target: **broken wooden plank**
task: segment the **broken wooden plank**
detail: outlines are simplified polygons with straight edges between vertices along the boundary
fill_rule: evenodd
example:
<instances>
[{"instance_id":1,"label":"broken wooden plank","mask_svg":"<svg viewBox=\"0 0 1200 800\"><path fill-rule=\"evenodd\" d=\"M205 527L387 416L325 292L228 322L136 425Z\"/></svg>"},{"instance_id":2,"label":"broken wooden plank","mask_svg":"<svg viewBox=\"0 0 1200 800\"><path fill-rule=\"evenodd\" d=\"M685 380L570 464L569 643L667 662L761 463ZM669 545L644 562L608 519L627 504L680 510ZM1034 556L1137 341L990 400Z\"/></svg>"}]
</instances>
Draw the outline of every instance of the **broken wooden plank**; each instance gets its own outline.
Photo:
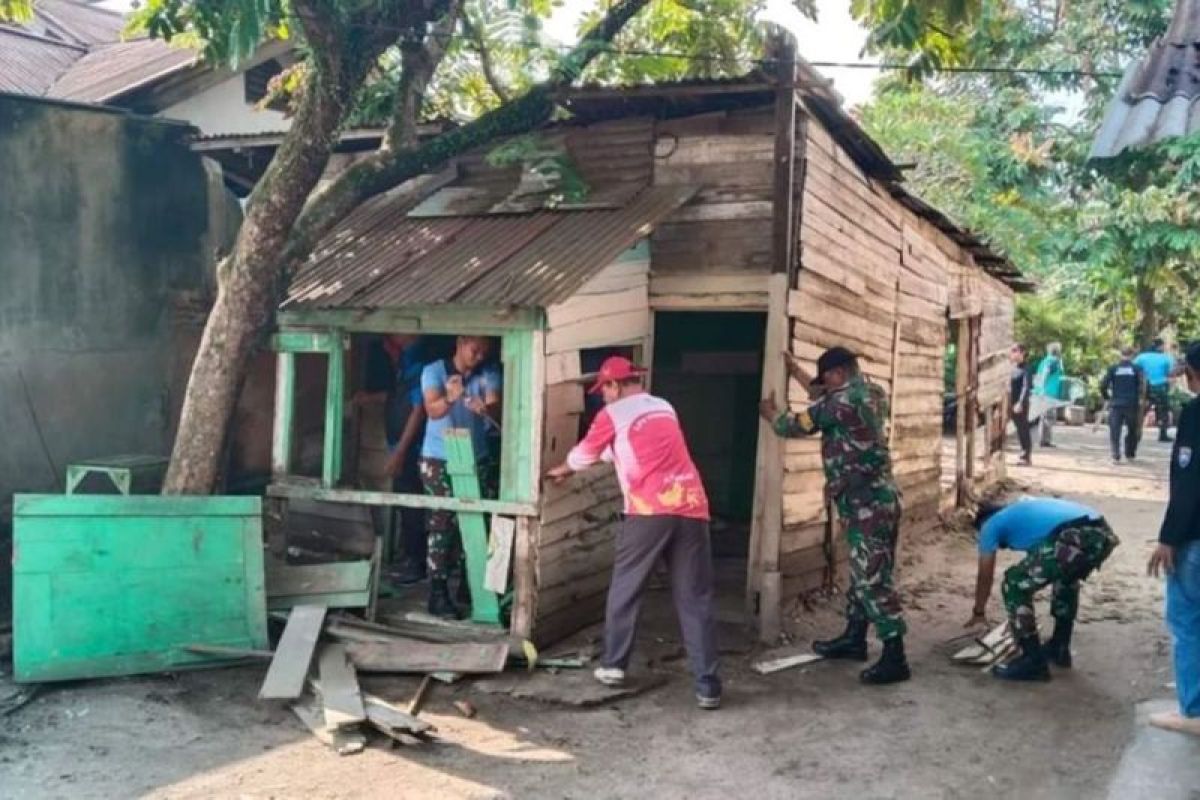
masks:
<instances>
[{"instance_id":1,"label":"broken wooden plank","mask_svg":"<svg viewBox=\"0 0 1200 800\"><path fill-rule=\"evenodd\" d=\"M274 651L230 647L218 645L198 644L186 644L183 649L195 654L226 658L249 659L262 659L269 660L274 658Z\"/></svg>"},{"instance_id":2,"label":"broken wooden plank","mask_svg":"<svg viewBox=\"0 0 1200 800\"><path fill-rule=\"evenodd\" d=\"M823 660L823 657L814 653L802 653L761 661L753 665L752 669L760 675L767 675L787 669L812 663Z\"/></svg>"},{"instance_id":3,"label":"broken wooden plank","mask_svg":"<svg viewBox=\"0 0 1200 800\"><path fill-rule=\"evenodd\" d=\"M474 643L433 643L398 637L388 641L348 641L343 645L355 667L364 672L427 673L441 671L449 671L467 674L493 673L503 671L509 656L508 642Z\"/></svg>"},{"instance_id":4,"label":"broken wooden plank","mask_svg":"<svg viewBox=\"0 0 1200 800\"><path fill-rule=\"evenodd\" d=\"M507 590L516 524L515 519L494 515L491 520L491 527L488 558L486 563L484 589L503 595Z\"/></svg>"},{"instance_id":5,"label":"broken wooden plank","mask_svg":"<svg viewBox=\"0 0 1200 800\"><path fill-rule=\"evenodd\" d=\"M330 728L341 728L366 720L366 715L354 668L349 659L345 644L325 644L321 650L318 661L318 666L320 677L320 690L326 726Z\"/></svg>"},{"instance_id":6,"label":"broken wooden plank","mask_svg":"<svg viewBox=\"0 0 1200 800\"><path fill-rule=\"evenodd\" d=\"M318 740L335 750L340 755L348 755L358 753L365 749L366 743L366 737L357 731L345 730L330 730L325 727L323 715L313 703L296 703L290 707L295 714Z\"/></svg>"},{"instance_id":7,"label":"broken wooden plank","mask_svg":"<svg viewBox=\"0 0 1200 800\"><path fill-rule=\"evenodd\" d=\"M422 680L413 698L410 702L408 709L408 714L415 717L419 714L428 698L432 685L432 676L426 675Z\"/></svg>"},{"instance_id":8,"label":"broken wooden plank","mask_svg":"<svg viewBox=\"0 0 1200 800\"><path fill-rule=\"evenodd\" d=\"M365 692L362 698L368 721L377 728L386 728L390 731L419 735L433 732L437 729L431 724L374 695Z\"/></svg>"},{"instance_id":9,"label":"broken wooden plank","mask_svg":"<svg viewBox=\"0 0 1200 800\"><path fill-rule=\"evenodd\" d=\"M326 611L326 606L301 605L293 608L259 693L259 699L296 699L302 694Z\"/></svg>"}]
</instances>

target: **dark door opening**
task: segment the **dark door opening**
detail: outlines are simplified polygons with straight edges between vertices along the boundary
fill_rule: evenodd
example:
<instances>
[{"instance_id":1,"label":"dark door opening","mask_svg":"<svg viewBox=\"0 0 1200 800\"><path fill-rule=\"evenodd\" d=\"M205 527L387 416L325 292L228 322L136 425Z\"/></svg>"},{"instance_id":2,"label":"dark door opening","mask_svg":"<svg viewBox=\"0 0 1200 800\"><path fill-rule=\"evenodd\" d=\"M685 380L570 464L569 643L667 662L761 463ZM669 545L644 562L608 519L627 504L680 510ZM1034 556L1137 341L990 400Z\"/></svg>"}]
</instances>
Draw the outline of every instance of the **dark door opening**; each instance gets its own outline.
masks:
<instances>
[{"instance_id":1,"label":"dark door opening","mask_svg":"<svg viewBox=\"0 0 1200 800\"><path fill-rule=\"evenodd\" d=\"M708 494L712 516L712 538L714 557L744 562L748 553L753 512L758 428L757 410L761 386L766 313L746 312L656 312L655 321L653 368L653 391L674 405Z\"/></svg>"}]
</instances>

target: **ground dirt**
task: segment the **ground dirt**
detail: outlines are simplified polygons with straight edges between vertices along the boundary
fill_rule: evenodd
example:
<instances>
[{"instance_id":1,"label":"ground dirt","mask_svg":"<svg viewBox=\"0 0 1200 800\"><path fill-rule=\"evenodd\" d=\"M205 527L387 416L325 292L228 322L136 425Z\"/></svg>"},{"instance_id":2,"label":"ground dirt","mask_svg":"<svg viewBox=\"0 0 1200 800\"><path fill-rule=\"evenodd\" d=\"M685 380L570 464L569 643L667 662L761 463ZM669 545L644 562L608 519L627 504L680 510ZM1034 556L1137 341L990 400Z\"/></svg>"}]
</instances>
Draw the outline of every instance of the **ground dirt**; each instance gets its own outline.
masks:
<instances>
[{"instance_id":1,"label":"ground dirt","mask_svg":"<svg viewBox=\"0 0 1200 800\"><path fill-rule=\"evenodd\" d=\"M1084 586L1073 671L1058 671L1050 684L1003 685L977 669L951 665L945 641L960 635L971 606L974 553L970 532L945 530L903 543L899 573L911 625L908 648L915 675L910 684L866 689L857 683L858 664L824 663L762 677L748 670L759 653L729 621L724 622L725 707L716 714L695 709L665 590L649 593L638 668L667 676L666 684L640 695L584 709L488 692L468 682L436 688L426 715L439 728L439 743L393 750L375 744L359 755L340 757L313 739L288 710L254 700L264 670L250 667L52 687L0 726L0 797L312 798L843 798L1104 797L1134 732L1137 703L1170 696L1169 642L1161 626L1161 585L1144 576L1144 566L1163 511L1168 450L1148 442L1141 463L1112 467L1102 431L1059 428L1059 450L1037 450L1034 468L1011 468L1010 475L1032 491L1072 496L1101 508L1123 541L1108 564ZM793 611L789 624L795 648L839 627L836 596ZM375 693L399 701L412 695L415 679L365 680ZM463 719L452 702L468 697L479 713ZM1000 604L994 599L990 613L999 621ZM738 606L734 596L722 616Z\"/></svg>"}]
</instances>

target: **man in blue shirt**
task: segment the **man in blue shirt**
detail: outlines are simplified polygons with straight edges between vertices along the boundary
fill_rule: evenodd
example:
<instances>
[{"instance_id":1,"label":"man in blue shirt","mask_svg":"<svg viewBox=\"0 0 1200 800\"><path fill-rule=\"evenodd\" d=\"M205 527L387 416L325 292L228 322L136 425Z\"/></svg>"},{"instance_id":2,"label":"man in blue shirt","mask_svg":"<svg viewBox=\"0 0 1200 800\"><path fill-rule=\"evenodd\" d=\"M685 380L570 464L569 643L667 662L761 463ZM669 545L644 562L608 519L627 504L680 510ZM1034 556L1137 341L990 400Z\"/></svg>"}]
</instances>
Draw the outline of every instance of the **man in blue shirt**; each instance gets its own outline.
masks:
<instances>
[{"instance_id":1,"label":"man in blue shirt","mask_svg":"<svg viewBox=\"0 0 1200 800\"><path fill-rule=\"evenodd\" d=\"M1170 420L1170 380L1180 374L1182 370L1177 366L1174 358L1165 351L1165 345L1162 339L1155 339L1151 347L1137 356L1134 363L1142 368L1146 376L1149 399L1155 410L1155 415L1160 431L1159 442L1170 442L1169 430Z\"/></svg>"},{"instance_id":2,"label":"man in blue shirt","mask_svg":"<svg viewBox=\"0 0 1200 800\"><path fill-rule=\"evenodd\" d=\"M502 385L500 370L486 364L490 351L490 342L486 337L461 336L457 338L454 356L427 364L422 373L421 384L427 421L420 462L421 479L427 493L434 496L452 496L452 487L446 468L445 432L451 429L467 429L471 435L481 489L485 497L495 497L498 478L498 454L492 453L487 429L499 426ZM458 610L448 591L449 570L461 552L455 514L444 510L434 510L427 515L427 562L430 579L429 613L444 617L458 617Z\"/></svg>"},{"instance_id":3,"label":"man in blue shirt","mask_svg":"<svg viewBox=\"0 0 1200 800\"><path fill-rule=\"evenodd\" d=\"M1047 345L1046 354L1038 364L1034 385L1034 393L1044 399L1038 404L1041 409L1040 416L1040 443L1042 447L1053 448L1053 427L1056 420L1062 397L1062 383L1064 372L1061 343L1053 342Z\"/></svg>"},{"instance_id":4,"label":"man in blue shirt","mask_svg":"<svg viewBox=\"0 0 1200 800\"><path fill-rule=\"evenodd\" d=\"M974 609L968 628L986 620L985 613L994 578L997 551L1001 548L1026 551L1025 558L1005 571L1002 593L1012 632L1021 649L1021 655L1010 663L993 668L994 676L1009 680L1028 681L1049 680L1048 659L1064 669L1071 666L1070 642L1078 606L1079 584L1106 560L1119 541L1099 511L1081 504L1053 498L1029 497L1010 504L981 506L974 521L979 533L979 557ZM1051 610L1056 622L1054 634L1044 649L1039 639L1033 602L1035 592L1053 583Z\"/></svg>"}]
</instances>

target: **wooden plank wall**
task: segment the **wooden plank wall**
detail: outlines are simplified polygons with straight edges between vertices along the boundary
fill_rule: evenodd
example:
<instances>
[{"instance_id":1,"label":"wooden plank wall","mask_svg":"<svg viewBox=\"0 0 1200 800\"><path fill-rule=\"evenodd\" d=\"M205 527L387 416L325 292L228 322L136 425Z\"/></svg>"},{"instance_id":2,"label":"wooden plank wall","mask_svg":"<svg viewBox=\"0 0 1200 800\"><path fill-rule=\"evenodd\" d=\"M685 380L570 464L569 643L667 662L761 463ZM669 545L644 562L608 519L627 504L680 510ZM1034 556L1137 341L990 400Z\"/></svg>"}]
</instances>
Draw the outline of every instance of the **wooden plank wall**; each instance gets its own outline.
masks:
<instances>
[{"instance_id":1,"label":"wooden plank wall","mask_svg":"<svg viewBox=\"0 0 1200 800\"><path fill-rule=\"evenodd\" d=\"M622 507L621 493L612 467L601 463L562 486L547 485L543 491L539 518L531 523L530 541L534 590L529 598L533 640L539 644L551 643L601 619L613 558L612 544ZM562 461L578 438L584 403L584 387L578 380L581 374L581 350L625 344L641 345L646 353L651 334L648 301L649 250L642 244L595 277L570 299L547 310L545 411L540 472Z\"/></svg>"},{"instance_id":2,"label":"wooden plank wall","mask_svg":"<svg viewBox=\"0 0 1200 800\"><path fill-rule=\"evenodd\" d=\"M844 345L856 350L865 373L890 392L896 335L897 282L901 279L903 212L883 191L877 189L821 126L811 119L807 129L806 158L800 229L801 261L798 286L789 296L789 315L793 320L792 351L811 365L826 347ZM784 598L820 586L826 571L827 515L823 506L824 480L818 438L786 441L784 450L783 515L780 560ZM808 400L798 383L789 382L788 402L792 410L801 410ZM833 534L827 543L837 549L842 537Z\"/></svg>"},{"instance_id":3,"label":"wooden plank wall","mask_svg":"<svg viewBox=\"0 0 1200 800\"><path fill-rule=\"evenodd\" d=\"M721 112L659 122L655 132L654 184L700 186L697 196L656 228L652 237L654 277L678 275L700 278L770 272L771 250L774 123L770 107L742 112ZM705 288L710 294L725 295L744 293L735 280L722 283L718 279ZM679 284L664 285L662 295L678 294ZM759 308L765 304L765 295L754 299Z\"/></svg>"}]
</instances>

